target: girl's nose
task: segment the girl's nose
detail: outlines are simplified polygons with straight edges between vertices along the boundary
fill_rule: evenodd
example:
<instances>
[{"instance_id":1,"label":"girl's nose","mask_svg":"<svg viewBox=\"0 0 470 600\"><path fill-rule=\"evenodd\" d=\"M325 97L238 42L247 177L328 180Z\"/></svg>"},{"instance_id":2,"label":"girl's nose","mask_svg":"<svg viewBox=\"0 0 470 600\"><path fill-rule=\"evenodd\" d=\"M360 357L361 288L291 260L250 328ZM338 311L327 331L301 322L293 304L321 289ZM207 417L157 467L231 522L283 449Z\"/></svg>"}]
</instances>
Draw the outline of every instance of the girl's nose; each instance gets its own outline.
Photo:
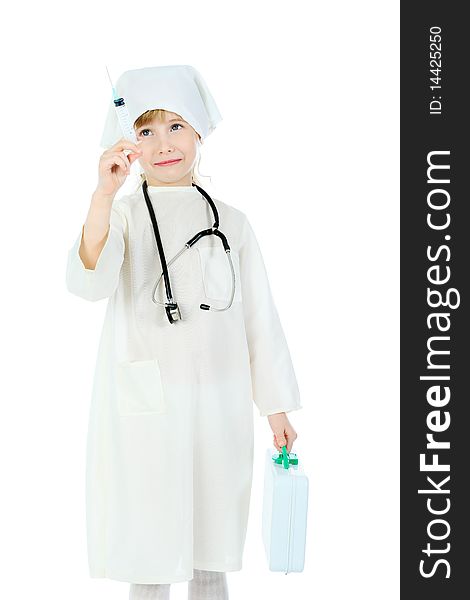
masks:
<instances>
[{"instance_id":1,"label":"girl's nose","mask_svg":"<svg viewBox=\"0 0 470 600\"><path fill-rule=\"evenodd\" d=\"M161 139L154 139L154 146L157 151L162 151L164 152L170 149L174 149L169 139L163 138L159 138Z\"/></svg>"}]
</instances>

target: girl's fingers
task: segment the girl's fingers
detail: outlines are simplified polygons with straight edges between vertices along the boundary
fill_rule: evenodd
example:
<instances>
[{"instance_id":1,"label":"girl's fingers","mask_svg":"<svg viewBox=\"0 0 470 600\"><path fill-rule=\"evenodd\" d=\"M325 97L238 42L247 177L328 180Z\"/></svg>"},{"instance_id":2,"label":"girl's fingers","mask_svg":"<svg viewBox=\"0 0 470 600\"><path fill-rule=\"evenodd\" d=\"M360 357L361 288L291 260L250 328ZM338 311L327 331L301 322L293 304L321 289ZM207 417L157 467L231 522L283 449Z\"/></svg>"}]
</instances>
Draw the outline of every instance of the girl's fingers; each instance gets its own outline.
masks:
<instances>
[{"instance_id":1,"label":"girl's fingers","mask_svg":"<svg viewBox=\"0 0 470 600\"><path fill-rule=\"evenodd\" d=\"M275 434L273 438L274 444L276 448L279 452L282 452L282 446L284 446L286 445L286 441L284 437L278 434L277 435Z\"/></svg>"},{"instance_id":2,"label":"girl's fingers","mask_svg":"<svg viewBox=\"0 0 470 600\"><path fill-rule=\"evenodd\" d=\"M131 165L135 160L136 160L142 156L141 153L137 154L138 153L132 153L127 156L128 160L129 159Z\"/></svg>"},{"instance_id":3,"label":"girl's fingers","mask_svg":"<svg viewBox=\"0 0 470 600\"><path fill-rule=\"evenodd\" d=\"M273 443L276 449L280 452L282 452L282 447L285 446L288 453L292 451L293 444L297 436L295 431L289 424L288 426L273 432Z\"/></svg>"},{"instance_id":4,"label":"girl's fingers","mask_svg":"<svg viewBox=\"0 0 470 600\"><path fill-rule=\"evenodd\" d=\"M135 143L129 140L123 138L118 141L115 145L105 151L105 153L109 153L120 152L126 150L130 150L134 152L140 152L139 146Z\"/></svg>"},{"instance_id":5,"label":"girl's fingers","mask_svg":"<svg viewBox=\"0 0 470 600\"><path fill-rule=\"evenodd\" d=\"M124 152L121 152L120 155L124 159L127 166L128 167L130 167L130 163L127 156Z\"/></svg>"},{"instance_id":6,"label":"girl's fingers","mask_svg":"<svg viewBox=\"0 0 470 600\"><path fill-rule=\"evenodd\" d=\"M274 435L273 439L274 445L279 452L282 452L282 447L285 446L288 453L290 453L292 449L294 441L297 436L295 435L291 437L287 433L282 437L278 434Z\"/></svg>"},{"instance_id":7,"label":"girl's fingers","mask_svg":"<svg viewBox=\"0 0 470 600\"><path fill-rule=\"evenodd\" d=\"M115 165L119 166L120 167L126 172L128 167L127 168L127 164L121 156L117 155L113 157L112 162L110 159L109 167L111 171Z\"/></svg>"}]
</instances>

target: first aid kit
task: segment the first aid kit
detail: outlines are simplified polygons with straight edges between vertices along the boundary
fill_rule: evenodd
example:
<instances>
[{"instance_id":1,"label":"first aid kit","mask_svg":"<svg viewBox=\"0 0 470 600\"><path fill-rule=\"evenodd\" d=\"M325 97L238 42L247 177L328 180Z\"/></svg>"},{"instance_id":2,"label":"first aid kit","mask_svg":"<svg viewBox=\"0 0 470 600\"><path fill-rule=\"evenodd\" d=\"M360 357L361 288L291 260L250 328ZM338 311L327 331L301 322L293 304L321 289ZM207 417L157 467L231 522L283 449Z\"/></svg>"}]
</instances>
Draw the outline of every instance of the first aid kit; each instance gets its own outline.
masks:
<instances>
[{"instance_id":1,"label":"first aid kit","mask_svg":"<svg viewBox=\"0 0 470 600\"><path fill-rule=\"evenodd\" d=\"M273 571L294 572L300 572L304 570L309 485L308 480L296 454L287 452L285 445L280 453L273 453L272 448L266 451L263 506L262 533L269 569Z\"/></svg>"}]
</instances>

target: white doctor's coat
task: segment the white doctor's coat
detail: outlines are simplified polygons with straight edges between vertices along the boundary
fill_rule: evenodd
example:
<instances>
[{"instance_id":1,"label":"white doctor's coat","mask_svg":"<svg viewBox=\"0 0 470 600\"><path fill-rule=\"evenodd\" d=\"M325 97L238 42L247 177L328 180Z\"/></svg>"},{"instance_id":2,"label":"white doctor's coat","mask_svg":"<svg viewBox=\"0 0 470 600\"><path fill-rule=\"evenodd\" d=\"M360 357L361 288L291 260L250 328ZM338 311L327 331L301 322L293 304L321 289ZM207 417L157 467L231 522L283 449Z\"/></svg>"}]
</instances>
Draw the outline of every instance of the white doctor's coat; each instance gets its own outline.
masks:
<instances>
[{"instance_id":1,"label":"white doctor's coat","mask_svg":"<svg viewBox=\"0 0 470 600\"><path fill-rule=\"evenodd\" d=\"M66 277L68 291L90 301L109 298L98 351L90 409L87 445L86 501L88 555L90 576L139 583L168 583L192 580L193 568L218 571L241 570L251 491L253 456L253 400L261 416L300 409L299 392L288 347L272 297L262 256L251 226L242 212L216 199L221 231L228 237L236 276L236 293L231 308L222 312L200 310L201 302L222 308L230 297L231 272L223 246L215 236L205 236L169 267L172 291L181 311L182 321L170 325L163 307L152 302L152 290L162 271L153 229L141 188L138 192L113 201L109 234L94 270L86 269L78 254L83 228L69 252ZM167 263L194 234L213 225L212 212L207 202L193 186L165 187L148 186L149 196L154 207ZM163 279L157 292L158 300L166 300Z\"/></svg>"}]
</instances>

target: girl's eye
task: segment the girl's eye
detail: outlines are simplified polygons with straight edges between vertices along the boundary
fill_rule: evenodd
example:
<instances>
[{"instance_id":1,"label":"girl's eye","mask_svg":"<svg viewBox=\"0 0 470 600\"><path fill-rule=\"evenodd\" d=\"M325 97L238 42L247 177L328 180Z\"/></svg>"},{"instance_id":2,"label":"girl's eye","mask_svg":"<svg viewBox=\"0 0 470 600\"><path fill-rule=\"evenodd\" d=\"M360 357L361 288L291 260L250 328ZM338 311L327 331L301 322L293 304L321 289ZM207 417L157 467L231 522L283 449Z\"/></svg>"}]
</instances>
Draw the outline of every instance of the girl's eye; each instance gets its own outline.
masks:
<instances>
[{"instance_id":1,"label":"girl's eye","mask_svg":"<svg viewBox=\"0 0 470 600\"><path fill-rule=\"evenodd\" d=\"M149 137L148 135L144 135L144 132L148 132L151 130L147 128L143 129L139 132L139 135L143 135L143 137ZM177 126L183 128L184 128L181 124L177 123L175 123L170 127L172 128Z\"/></svg>"}]
</instances>

